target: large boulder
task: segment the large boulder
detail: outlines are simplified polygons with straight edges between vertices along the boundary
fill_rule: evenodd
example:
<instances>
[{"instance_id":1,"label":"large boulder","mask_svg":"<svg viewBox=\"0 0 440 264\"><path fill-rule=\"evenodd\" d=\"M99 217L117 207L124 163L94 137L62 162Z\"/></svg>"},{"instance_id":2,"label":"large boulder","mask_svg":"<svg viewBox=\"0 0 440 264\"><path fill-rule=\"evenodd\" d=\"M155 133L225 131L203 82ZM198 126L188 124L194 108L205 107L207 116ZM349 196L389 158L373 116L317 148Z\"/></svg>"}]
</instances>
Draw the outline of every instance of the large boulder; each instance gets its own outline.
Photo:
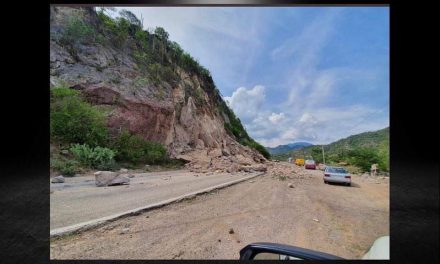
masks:
<instances>
[{"instance_id":1,"label":"large boulder","mask_svg":"<svg viewBox=\"0 0 440 264\"><path fill-rule=\"evenodd\" d=\"M255 171L266 172L267 170L267 166L263 164L256 164L250 167Z\"/></svg>"},{"instance_id":2,"label":"large boulder","mask_svg":"<svg viewBox=\"0 0 440 264\"><path fill-rule=\"evenodd\" d=\"M51 182L54 183L63 183L65 182L65 178L64 177L60 175L61 176L57 176L53 178L52 178Z\"/></svg>"},{"instance_id":3,"label":"large boulder","mask_svg":"<svg viewBox=\"0 0 440 264\"><path fill-rule=\"evenodd\" d=\"M125 184L129 184L130 180L129 177L120 175L118 176L111 181L108 185L108 186L119 185Z\"/></svg>"},{"instance_id":4,"label":"large boulder","mask_svg":"<svg viewBox=\"0 0 440 264\"><path fill-rule=\"evenodd\" d=\"M226 167L226 171L229 173L237 173L235 172L239 171L240 167L239 165L235 163L231 163L230 165Z\"/></svg>"},{"instance_id":5,"label":"large boulder","mask_svg":"<svg viewBox=\"0 0 440 264\"><path fill-rule=\"evenodd\" d=\"M236 159L239 164L244 165L250 165L254 163L253 159L252 159L241 154L239 154L235 156Z\"/></svg>"},{"instance_id":6,"label":"large boulder","mask_svg":"<svg viewBox=\"0 0 440 264\"><path fill-rule=\"evenodd\" d=\"M109 186L116 185L125 184L129 184L130 180L127 176L123 176L116 172L106 171L99 171L94 173L95 177L95 183L97 187Z\"/></svg>"},{"instance_id":7,"label":"large boulder","mask_svg":"<svg viewBox=\"0 0 440 264\"><path fill-rule=\"evenodd\" d=\"M267 166L263 164L252 164L254 165L250 165L240 166L239 169L240 171L249 172L256 172L254 171L262 172L266 172L267 170Z\"/></svg>"},{"instance_id":8,"label":"large boulder","mask_svg":"<svg viewBox=\"0 0 440 264\"><path fill-rule=\"evenodd\" d=\"M222 149L218 148L217 148L210 150L208 154L208 156L213 158L220 157L224 154L222 154Z\"/></svg>"},{"instance_id":9,"label":"large boulder","mask_svg":"<svg viewBox=\"0 0 440 264\"><path fill-rule=\"evenodd\" d=\"M239 169L237 170L247 172L251 172L251 166L245 165L247 166L239 166Z\"/></svg>"}]
</instances>

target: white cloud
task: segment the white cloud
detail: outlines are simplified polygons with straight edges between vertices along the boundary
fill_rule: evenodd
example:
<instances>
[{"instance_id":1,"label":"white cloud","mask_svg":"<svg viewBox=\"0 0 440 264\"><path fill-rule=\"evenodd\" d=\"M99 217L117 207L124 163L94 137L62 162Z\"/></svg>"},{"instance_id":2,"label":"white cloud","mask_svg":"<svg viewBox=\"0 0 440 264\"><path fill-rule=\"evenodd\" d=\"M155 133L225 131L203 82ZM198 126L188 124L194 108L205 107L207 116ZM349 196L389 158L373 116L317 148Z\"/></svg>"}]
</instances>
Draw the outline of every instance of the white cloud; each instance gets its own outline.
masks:
<instances>
[{"instance_id":1,"label":"white cloud","mask_svg":"<svg viewBox=\"0 0 440 264\"><path fill-rule=\"evenodd\" d=\"M262 110L255 114L254 118L250 121L244 122L244 125L252 137L265 146L272 147L297 141L305 141L317 144L326 144L353 134L380 129L389 126L388 116L381 117L383 111L359 105L325 108L319 108L306 112L295 115L288 116L284 113L277 114ZM270 119L278 120L278 123L274 124ZM282 115L282 120L278 119Z\"/></svg>"},{"instance_id":2,"label":"white cloud","mask_svg":"<svg viewBox=\"0 0 440 264\"><path fill-rule=\"evenodd\" d=\"M307 113L305 113L300 117L299 122L302 123L306 123L317 124L318 121L317 120L314 116L309 113L305 112Z\"/></svg>"},{"instance_id":3,"label":"white cloud","mask_svg":"<svg viewBox=\"0 0 440 264\"><path fill-rule=\"evenodd\" d=\"M245 123L253 121L254 118L256 118L265 99L265 90L264 86L258 85L251 89L246 89L245 87L241 87L234 91L231 97L223 97L228 103L238 117Z\"/></svg>"},{"instance_id":4,"label":"white cloud","mask_svg":"<svg viewBox=\"0 0 440 264\"><path fill-rule=\"evenodd\" d=\"M284 113L275 114L277 113L272 113L268 118L271 123L273 124L277 124L284 120L286 118Z\"/></svg>"}]
</instances>

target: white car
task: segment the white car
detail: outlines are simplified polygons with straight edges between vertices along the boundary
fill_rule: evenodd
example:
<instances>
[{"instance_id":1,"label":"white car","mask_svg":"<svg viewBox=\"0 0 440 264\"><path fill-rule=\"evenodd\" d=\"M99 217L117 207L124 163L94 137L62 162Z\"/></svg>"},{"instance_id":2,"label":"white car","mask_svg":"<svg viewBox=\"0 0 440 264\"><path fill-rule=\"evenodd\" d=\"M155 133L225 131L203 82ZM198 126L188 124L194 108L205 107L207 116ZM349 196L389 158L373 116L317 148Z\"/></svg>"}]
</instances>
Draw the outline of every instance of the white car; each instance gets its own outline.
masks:
<instances>
[{"instance_id":1,"label":"white car","mask_svg":"<svg viewBox=\"0 0 440 264\"><path fill-rule=\"evenodd\" d=\"M332 182L333 183L342 183L348 186L352 185L351 184L351 176L346 169L345 169L341 167L336 167L326 166L323 177L324 183Z\"/></svg>"},{"instance_id":2,"label":"white car","mask_svg":"<svg viewBox=\"0 0 440 264\"><path fill-rule=\"evenodd\" d=\"M390 251L390 245L389 247L390 241L390 237L388 236L384 236L377 239L376 240L371 247L368 252L364 255L362 259L389 259Z\"/></svg>"}]
</instances>

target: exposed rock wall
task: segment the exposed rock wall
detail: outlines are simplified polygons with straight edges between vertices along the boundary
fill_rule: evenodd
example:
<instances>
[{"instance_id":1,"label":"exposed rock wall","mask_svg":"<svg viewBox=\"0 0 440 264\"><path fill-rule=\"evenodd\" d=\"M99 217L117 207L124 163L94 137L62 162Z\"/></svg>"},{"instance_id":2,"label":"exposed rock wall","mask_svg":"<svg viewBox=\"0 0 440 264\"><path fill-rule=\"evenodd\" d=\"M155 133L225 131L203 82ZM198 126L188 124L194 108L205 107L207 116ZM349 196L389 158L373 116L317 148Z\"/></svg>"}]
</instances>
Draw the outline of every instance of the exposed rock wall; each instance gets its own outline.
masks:
<instances>
[{"instance_id":1,"label":"exposed rock wall","mask_svg":"<svg viewBox=\"0 0 440 264\"><path fill-rule=\"evenodd\" d=\"M94 43L90 44L76 44L74 48L62 46L56 38L62 33L68 17L74 15L81 17L91 25L97 27L99 22L95 12L88 8L81 8L51 7L50 75L50 86L64 85L81 91L84 96L92 103L98 105L108 105L111 110L108 117L108 125L112 134L123 129L127 129L132 133L140 135L147 140L160 142L165 145L170 156L188 161L188 167L195 170L212 170L233 171L252 167L257 163L265 162L265 158L255 150L239 144L224 130L225 115L216 111L216 103L203 89L204 83L199 76L190 74L178 68L177 72L179 77L178 82L169 82L165 79L159 84L150 83L133 58L130 39L123 48L116 48L111 45ZM187 93L189 88L201 95L197 99Z\"/></svg>"}]
</instances>

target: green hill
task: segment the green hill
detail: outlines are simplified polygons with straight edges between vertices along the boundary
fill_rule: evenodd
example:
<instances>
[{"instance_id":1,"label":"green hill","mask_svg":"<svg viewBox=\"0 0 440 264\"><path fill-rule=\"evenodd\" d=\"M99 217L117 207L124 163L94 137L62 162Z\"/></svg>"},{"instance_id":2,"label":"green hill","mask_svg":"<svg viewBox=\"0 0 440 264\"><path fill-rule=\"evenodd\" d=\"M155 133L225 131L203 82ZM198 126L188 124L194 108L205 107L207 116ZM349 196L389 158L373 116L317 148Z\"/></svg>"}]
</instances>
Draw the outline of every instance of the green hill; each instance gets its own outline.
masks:
<instances>
[{"instance_id":1,"label":"green hill","mask_svg":"<svg viewBox=\"0 0 440 264\"><path fill-rule=\"evenodd\" d=\"M389 171L389 127L376 131L366 132L344 138L324 146L326 164L343 164L345 163L349 166L354 166L362 171L369 171L371 164L375 163L379 164L379 169L383 171ZM319 163L323 163L322 146L310 146L307 147L278 155L274 155L274 159L286 160L290 156L294 158L312 158Z\"/></svg>"}]
</instances>

